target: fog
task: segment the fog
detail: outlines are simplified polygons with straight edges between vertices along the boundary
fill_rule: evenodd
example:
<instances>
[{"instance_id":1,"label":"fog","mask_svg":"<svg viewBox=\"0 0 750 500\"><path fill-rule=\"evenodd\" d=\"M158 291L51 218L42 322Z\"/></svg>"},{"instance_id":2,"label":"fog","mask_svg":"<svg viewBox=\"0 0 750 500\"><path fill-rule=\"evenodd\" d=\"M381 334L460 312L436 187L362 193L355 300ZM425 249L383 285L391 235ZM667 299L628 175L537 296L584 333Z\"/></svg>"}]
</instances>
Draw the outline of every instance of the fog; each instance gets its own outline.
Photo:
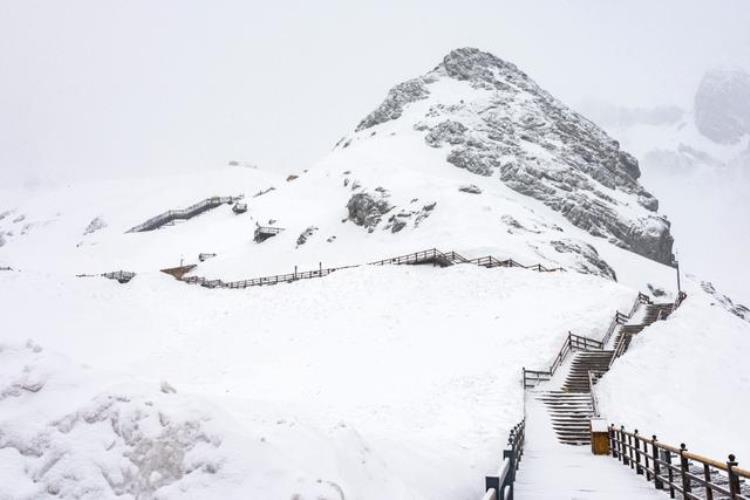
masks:
<instances>
[{"instance_id":1,"label":"fog","mask_svg":"<svg viewBox=\"0 0 750 500\"><path fill-rule=\"evenodd\" d=\"M703 71L716 66L737 66L750 70L750 1L560 1L513 2L497 1L276 1L127 1L92 0L74 1L0 0L0 187L29 186L80 179L130 176L213 168L238 159L285 172L302 170L317 160L381 100L392 85L430 70L452 47L475 46L515 63L546 89L574 107L588 101L642 108L678 106L688 109Z\"/></svg>"},{"instance_id":2,"label":"fog","mask_svg":"<svg viewBox=\"0 0 750 500\"><path fill-rule=\"evenodd\" d=\"M0 9L0 172L3 185L64 180L73 178L137 175L156 170L170 172L215 166L234 158L272 168L297 170L314 162L381 100L393 83L421 74L438 63L444 54L457 46L476 46L516 63L555 95L572 105L589 98L629 105L683 104L689 101L704 69L720 64L744 65L750 61L750 3L742 1L707 2L663 1L612 2L590 1L505 2L495 1L354 2L325 0L316 2L72 1L2 0Z\"/></svg>"}]
</instances>

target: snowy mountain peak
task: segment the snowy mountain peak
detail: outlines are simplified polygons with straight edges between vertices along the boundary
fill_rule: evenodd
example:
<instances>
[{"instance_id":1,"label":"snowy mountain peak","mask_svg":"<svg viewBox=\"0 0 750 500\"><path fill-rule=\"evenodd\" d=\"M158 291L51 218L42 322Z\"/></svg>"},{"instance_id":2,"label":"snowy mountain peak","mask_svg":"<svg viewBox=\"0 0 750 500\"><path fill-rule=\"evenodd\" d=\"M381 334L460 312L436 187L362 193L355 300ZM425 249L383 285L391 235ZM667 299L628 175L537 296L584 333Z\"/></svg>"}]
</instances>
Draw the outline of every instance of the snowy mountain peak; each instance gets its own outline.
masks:
<instances>
[{"instance_id":1,"label":"snowy mountain peak","mask_svg":"<svg viewBox=\"0 0 750 500\"><path fill-rule=\"evenodd\" d=\"M339 143L339 148L347 148L354 141L370 141L373 155L378 155L386 146L381 142L386 134L416 134L422 137L421 146L445 150L444 161L454 166L485 177L497 177L513 190L541 201L549 207L562 213L570 222L596 236L600 236L621 247L663 263L671 263L673 241L668 220L656 214L659 202L637 182L640 172L637 160L619 147L619 143L594 124L553 97L514 65L474 48L461 48L450 52L437 67L423 76L398 84L389 91L386 99L357 126L354 136Z\"/></svg>"},{"instance_id":2,"label":"snowy mountain peak","mask_svg":"<svg viewBox=\"0 0 750 500\"><path fill-rule=\"evenodd\" d=\"M719 144L736 144L746 135L750 135L750 74L740 69L716 69L706 73L701 82L695 97L695 123L701 134Z\"/></svg>"}]
</instances>

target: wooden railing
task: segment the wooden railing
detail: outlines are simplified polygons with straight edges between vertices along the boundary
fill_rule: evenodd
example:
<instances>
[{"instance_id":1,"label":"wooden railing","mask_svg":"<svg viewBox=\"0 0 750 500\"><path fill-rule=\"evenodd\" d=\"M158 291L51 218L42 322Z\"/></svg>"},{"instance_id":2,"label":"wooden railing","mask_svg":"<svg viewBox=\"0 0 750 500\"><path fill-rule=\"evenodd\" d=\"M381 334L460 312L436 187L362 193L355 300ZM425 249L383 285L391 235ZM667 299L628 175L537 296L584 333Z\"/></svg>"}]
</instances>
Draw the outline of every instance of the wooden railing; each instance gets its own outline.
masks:
<instances>
[{"instance_id":1,"label":"wooden railing","mask_svg":"<svg viewBox=\"0 0 750 500\"><path fill-rule=\"evenodd\" d=\"M225 203L231 203L237 198L229 196L230 197L212 197L190 206L184 209L172 210L162 213L144 222L129 229L126 233L149 231L155 229L175 220L189 219L207 210L218 206Z\"/></svg>"},{"instance_id":2,"label":"wooden railing","mask_svg":"<svg viewBox=\"0 0 750 500\"><path fill-rule=\"evenodd\" d=\"M574 334L569 332L567 337L560 350L554 359L548 370L530 370L522 367L524 388L532 388L541 382L550 380L556 371L566 358L569 353L573 351L580 350L586 351L591 350L601 350L603 346L602 341Z\"/></svg>"},{"instance_id":3,"label":"wooden railing","mask_svg":"<svg viewBox=\"0 0 750 500\"><path fill-rule=\"evenodd\" d=\"M654 483L655 489L668 490L672 499L677 492L685 499L694 500L728 498L732 500L750 500L750 488L741 486L750 479L750 470L739 468L735 455L730 454L727 462L718 461L688 451L684 442L679 448L659 441L655 435L650 438L641 436L636 429L633 433L625 431L624 426L618 429L612 424L609 428L610 454L639 475L645 475L647 481Z\"/></svg>"},{"instance_id":4,"label":"wooden railing","mask_svg":"<svg viewBox=\"0 0 750 500\"><path fill-rule=\"evenodd\" d=\"M507 447L503 452L503 459L499 467L496 475L485 477L485 494L483 500L513 500L513 487L517 470L518 470L523 454L523 449L525 441L525 418L514 426L509 435Z\"/></svg>"},{"instance_id":5,"label":"wooden railing","mask_svg":"<svg viewBox=\"0 0 750 500\"><path fill-rule=\"evenodd\" d=\"M444 267L456 264L472 264L484 267L499 267L500 263L509 263L504 267L518 267L543 272L565 271L561 268L548 268L540 264L526 266L519 264L511 259L501 260L488 256L469 260L454 251L445 252L434 248L368 263L364 265L406 265L431 264ZM191 276L182 279L185 283L198 284L208 288L227 288L234 289L294 282L298 280L324 277L338 270L360 267L360 265L351 265L329 268L321 268L314 270L282 274L229 282L225 282L219 279L209 280L203 277Z\"/></svg>"}]
</instances>

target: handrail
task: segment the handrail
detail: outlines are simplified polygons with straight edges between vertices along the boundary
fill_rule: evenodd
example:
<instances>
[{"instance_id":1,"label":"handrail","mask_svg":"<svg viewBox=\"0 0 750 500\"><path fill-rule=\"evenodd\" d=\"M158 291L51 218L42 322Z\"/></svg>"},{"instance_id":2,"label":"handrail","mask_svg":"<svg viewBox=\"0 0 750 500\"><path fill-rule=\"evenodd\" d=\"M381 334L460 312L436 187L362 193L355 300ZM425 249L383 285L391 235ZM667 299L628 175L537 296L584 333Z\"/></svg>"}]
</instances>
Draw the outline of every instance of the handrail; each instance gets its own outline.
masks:
<instances>
[{"instance_id":1,"label":"handrail","mask_svg":"<svg viewBox=\"0 0 750 500\"><path fill-rule=\"evenodd\" d=\"M623 425L618 429L612 424L609 428L610 454L614 458L633 469L639 474L645 474L647 481L653 481L656 489L669 489L671 496L678 492L685 498L696 499L704 498L696 493L703 488L706 499L713 499L715 493L723 496L727 495L733 500L750 500L750 490L743 493L740 478L750 479L750 470L739 468L735 455L729 454L727 462L723 462L688 451L684 442L678 447L659 442L655 434L650 438L641 436L636 429L633 433L627 432ZM700 463L698 467L690 461Z\"/></svg>"},{"instance_id":2,"label":"handrail","mask_svg":"<svg viewBox=\"0 0 750 500\"><path fill-rule=\"evenodd\" d=\"M482 500L491 499L497 499L501 500L513 498L513 493L515 477L523 455L523 449L525 441L525 417L521 421L512 428L510 432L507 444L508 448L503 451L503 459L496 474L492 476L485 476L485 493Z\"/></svg>"},{"instance_id":3,"label":"handrail","mask_svg":"<svg viewBox=\"0 0 750 500\"><path fill-rule=\"evenodd\" d=\"M544 272L565 271L561 268L547 268L539 264L531 266L523 266L510 259L503 261L491 256L482 257L469 260L454 251L446 252L433 248L430 249L368 263L364 265L410 265L431 263L444 267L456 264L474 264L485 268L498 267L497 263L513 263L518 267ZM294 282L298 280L324 277L338 270L360 267L360 265L350 265L330 268L321 268L314 270L259 277L243 280L228 282L219 279L211 280L202 277L192 276L182 278L181 281L193 284L200 284L208 288L227 288L234 289ZM265 227L261 229L272 229L280 232L284 228ZM507 264L506 267L514 267L512 264Z\"/></svg>"},{"instance_id":4,"label":"handrail","mask_svg":"<svg viewBox=\"0 0 750 500\"><path fill-rule=\"evenodd\" d=\"M571 351L580 350L584 351L595 350L602 350L604 345L602 341L579 335L568 332L568 336L552 362L548 370L532 370L522 367L524 389L534 387L541 382L550 380L556 371L566 358Z\"/></svg>"},{"instance_id":5,"label":"handrail","mask_svg":"<svg viewBox=\"0 0 750 500\"><path fill-rule=\"evenodd\" d=\"M152 230L173 220L180 219L188 219L202 212L206 207L213 208L225 203L230 203L240 197L225 197L215 196L203 200L186 208L175 210L169 210L151 218L144 222L129 229L126 233L135 232L140 232Z\"/></svg>"}]
</instances>

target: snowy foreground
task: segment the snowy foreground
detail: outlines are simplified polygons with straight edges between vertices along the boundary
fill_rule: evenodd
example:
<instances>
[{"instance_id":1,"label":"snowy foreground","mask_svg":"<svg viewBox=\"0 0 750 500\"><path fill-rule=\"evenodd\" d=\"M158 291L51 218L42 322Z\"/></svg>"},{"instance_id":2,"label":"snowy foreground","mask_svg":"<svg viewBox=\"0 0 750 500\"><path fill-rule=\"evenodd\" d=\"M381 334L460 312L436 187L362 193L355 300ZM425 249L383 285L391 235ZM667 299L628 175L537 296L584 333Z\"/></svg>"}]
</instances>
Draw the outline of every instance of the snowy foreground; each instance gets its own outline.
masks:
<instances>
[{"instance_id":1,"label":"snowy foreground","mask_svg":"<svg viewBox=\"0 0 750 500\"><path fill-rule=\"evenodd\" d=\"M473 498L481 495L483 476L494 468L510 427L522 417L521 367L546 365L568 331L600 336L615 309L629 306L634 291L609 281L573 273L543 274L517 269L487 270L466 265L451 268L413 267L358 268L313 281L246 290L210 290L184 285L164 275L140 275L126 286L109 280L64 279L30 273L0 274L0 303L14 305L3 312L4 333L0 361L0 463L0 497L31 498L46 493L97 498L158 490L158 497L247 498L257 493L263 498Z\"/></svg>"}]
</instances>

